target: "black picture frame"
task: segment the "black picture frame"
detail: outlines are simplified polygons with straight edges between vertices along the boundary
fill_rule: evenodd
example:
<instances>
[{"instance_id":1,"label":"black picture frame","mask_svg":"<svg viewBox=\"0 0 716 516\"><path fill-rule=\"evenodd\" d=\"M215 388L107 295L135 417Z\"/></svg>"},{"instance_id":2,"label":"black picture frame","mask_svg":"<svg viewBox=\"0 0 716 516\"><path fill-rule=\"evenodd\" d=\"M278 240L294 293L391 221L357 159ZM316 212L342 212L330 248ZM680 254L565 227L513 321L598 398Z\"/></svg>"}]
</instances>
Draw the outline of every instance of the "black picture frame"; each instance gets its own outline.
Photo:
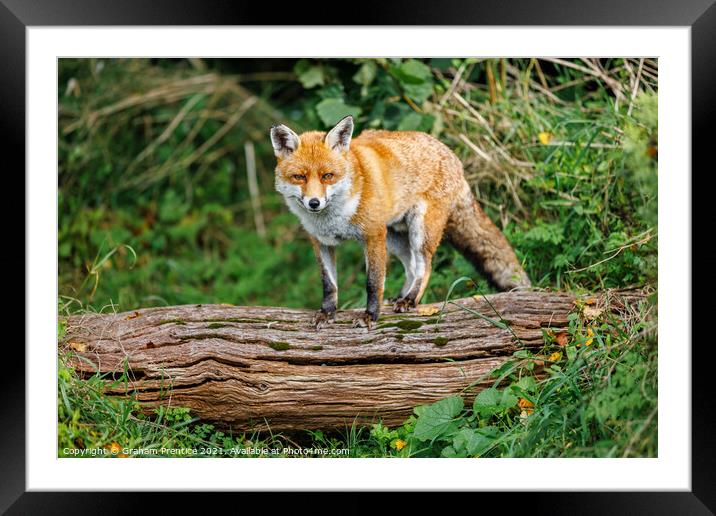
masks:
<instances>
[{"instance_id":1,"label":"black picture frame","mask_svg":"<svg viewBox=\"0 0 716 516\"><path fill-rule=\"evenodd\" d=\"M628 26L682 26L691 28L692 134L692 171L700 165L705 173L713 169L714 126L716 122L716 0L641 0L628 2L616 1L558 0L551 3L507 0L473 1L466 0L434 2L427 0L389 3L365 0L358 9L342 10L333 5L322 9L314 3L310 9L301 10L266 2L245 3L201 0L135 0L127 1L71 0L0 0L0 70L0 117L2 156L6 165L14 157L15 170L25 169L25 89L26 29L33 26L94 25L342 25L486 25ZM716 510L716 450L713 425L714 397L711 393L708 350L713 344L692 338L691 328L685 328L683 347L692 346L692 490L688 492L550 493L510 493L511 505L535 512L594 514L714 514ZM2 358L14 365L0 373L3 423L0 427L0 511L10 514L61 513L105 513L134 511L143 506L138 498L121 493L88 493L26 492L25 437L25 352L22 347L5 345ZM7 266L25 259L25 246L17 245ZM316 19L316 13L330 13L341 21ZM708 304L700 308L692 300L684 300L697 312L707 310ZM486 507L487 494L480 494L480 507ZM703 198L700 204L693 198L691 207L709 205ZM184 497L176 496L171 499L183 504ZM15 202L23 202L24 196L15 195ZM25 268L26 277L33 272Z\"/></svg>"}]
</instances>

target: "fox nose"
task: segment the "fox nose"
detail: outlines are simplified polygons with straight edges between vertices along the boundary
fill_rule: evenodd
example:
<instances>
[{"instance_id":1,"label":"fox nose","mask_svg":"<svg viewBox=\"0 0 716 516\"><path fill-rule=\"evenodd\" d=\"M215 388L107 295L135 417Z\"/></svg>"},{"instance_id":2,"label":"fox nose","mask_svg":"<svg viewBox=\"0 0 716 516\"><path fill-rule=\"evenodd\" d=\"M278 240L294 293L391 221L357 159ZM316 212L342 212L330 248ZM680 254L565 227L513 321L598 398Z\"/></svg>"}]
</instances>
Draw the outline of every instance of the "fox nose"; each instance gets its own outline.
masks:
<instances>
[{"instance_id":1,"label":"fox nose","mask_svg":"<svg viewBox=\"0 0 716 516\"><path fill-rule=\"evenodd\" d=\"M311 198L308 203L310 208L313 209L317 209L320 205L320 200L317 198Z\"/></svg>"}]
</instances>

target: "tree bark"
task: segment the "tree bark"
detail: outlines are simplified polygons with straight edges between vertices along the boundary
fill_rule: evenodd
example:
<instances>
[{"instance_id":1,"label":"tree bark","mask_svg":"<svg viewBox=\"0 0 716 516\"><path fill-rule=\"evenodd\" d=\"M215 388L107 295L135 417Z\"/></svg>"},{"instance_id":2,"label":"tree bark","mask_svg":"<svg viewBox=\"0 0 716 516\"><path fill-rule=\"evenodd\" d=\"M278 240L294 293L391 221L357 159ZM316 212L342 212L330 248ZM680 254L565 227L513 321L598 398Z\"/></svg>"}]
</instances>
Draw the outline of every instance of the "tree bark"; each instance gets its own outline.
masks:
<instances>
[{"instance_id":1,"label":"tree bark","mask_svg":"<svg viewBox=\"0 0 716 516\"><path fill-rule=\"evenodd\" d=\"M81 374L107 373L107 394L124 396L129 388L147 412L160 405L188 407L193 415L235 430L283 430L339 428L382 420L385 425L401 424L417 405L430 403L451 395L460 394L470 403L476 392L495 381L487 375L520 348L538 350L544 345L543 330L564 331L569 313L578 309L573 294L549 292L511 292L473 298L460 299L447 306L442 316L434 312L443 304L421 305L419 312L403 314L384 313L373 330L352 327L351 322L362 310L340 311L334 324L316 331L309 324L314 311L283 308L218 305L189 305L146 309L109 315L89 314L68 317L66 334L59 346L67 361ZM641 291L593 294L592 310L623 310L645 294ZM467 310L508 324L507 330ZM128 382L111 383L126 371Z\"/></svg>"}]
</instances>

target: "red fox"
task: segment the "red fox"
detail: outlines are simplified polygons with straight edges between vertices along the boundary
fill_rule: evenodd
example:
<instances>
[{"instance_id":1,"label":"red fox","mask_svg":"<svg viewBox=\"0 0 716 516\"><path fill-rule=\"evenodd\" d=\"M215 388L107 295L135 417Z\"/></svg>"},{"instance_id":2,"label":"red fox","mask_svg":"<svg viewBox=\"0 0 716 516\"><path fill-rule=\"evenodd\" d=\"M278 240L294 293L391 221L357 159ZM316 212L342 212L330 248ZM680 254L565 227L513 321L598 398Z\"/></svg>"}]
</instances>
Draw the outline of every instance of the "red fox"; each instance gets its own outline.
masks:
<instances>
[{"instance_id":1,"label":"red fox","mask_svg":"<svg viewBox=\"0 0 716 516\"><path fill-rule=\"evenodd\" d=\"M530 282L508 241L482 210L472 194L459 159L447 146L426 133L410 131L367 130L352 139L354 123L351 116L347 116L328 132L309 131L299 135L283 124L271 127L270 135L277 162L275 173L275 187L284 197L289 209L298 217L309 235L320 267L323 286L323 302L313 321L317 329L333 320L337 305L337 280L335 246L347 239L357 239L364 247L367 272L367 304L365 313L353 323L370 329L378 318L382 303L388 253L395 255L404 265L406 279L393 305L394 312L405 312L417 306L427 286L431 271L431 261L444 233L453 245L480 270L484 272L491 283L501 290L530 286Z\"/></svg>"}]
</instances>

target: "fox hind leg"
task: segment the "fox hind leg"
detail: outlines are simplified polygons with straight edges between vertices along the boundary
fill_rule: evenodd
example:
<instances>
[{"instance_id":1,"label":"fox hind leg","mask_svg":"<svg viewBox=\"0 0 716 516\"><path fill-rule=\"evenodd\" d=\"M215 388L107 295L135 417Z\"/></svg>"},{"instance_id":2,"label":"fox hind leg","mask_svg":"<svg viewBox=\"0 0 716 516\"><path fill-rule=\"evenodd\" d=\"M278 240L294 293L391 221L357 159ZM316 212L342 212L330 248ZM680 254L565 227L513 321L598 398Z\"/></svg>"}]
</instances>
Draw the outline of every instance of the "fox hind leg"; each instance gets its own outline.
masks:
<instances>
[{"instance_id":1,"label":"fox hind leg","mask_svg":"<svg viewBox=\"0 0 716 516\"><path fill-rule=\"evenodd\" d=\"M399 294L395 297L388 300L394 304L397 300L405 297L413 283L414 279L413 272L410 266L411 252L409 240L407 232L399 231L388 228L387 237L387 242L388 252L399 259L403 266L405 274L405 280Z\"/></svg>"},{"instance_id":2,"label":"fox hind leg","mask_svg":"<svg viewBox=\"0 0 716 516\"><path fill-rule=\"evenodd\" d=\"M406 292L401 292L401 297L394 303L394 312L405 312L417 306L427 287L431 273L432 258L440 242L448 216L447 210L441 209L441 203L434 202L429 204L423 201L415 206L406 217L406 221L408 228L408 239L410 250L410 256L407 269L411 271L412 281Z\"/></svg>"}]
</instances>

